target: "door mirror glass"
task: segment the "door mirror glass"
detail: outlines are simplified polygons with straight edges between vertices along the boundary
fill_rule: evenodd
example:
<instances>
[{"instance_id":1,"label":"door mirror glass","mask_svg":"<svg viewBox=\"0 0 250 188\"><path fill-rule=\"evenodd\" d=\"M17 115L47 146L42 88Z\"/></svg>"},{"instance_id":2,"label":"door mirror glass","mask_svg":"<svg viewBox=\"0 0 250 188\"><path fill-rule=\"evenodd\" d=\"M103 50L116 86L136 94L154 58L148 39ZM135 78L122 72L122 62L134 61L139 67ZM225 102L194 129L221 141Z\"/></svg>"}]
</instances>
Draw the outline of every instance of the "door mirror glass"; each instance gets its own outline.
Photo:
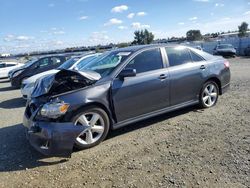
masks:
<instances>
[{"instance_id":1,"label":"door mirror glass","mask_svg":"<svg viewBox=\"0 0 250 188\"><path fill-rule=\"evenodd\" d=\"M120 80L121 79L124 79L126 77L132 77L136 76L136 69L129 68L125 68L127 69L122 70L119 75Z\"/></svg>"}]
</instances>

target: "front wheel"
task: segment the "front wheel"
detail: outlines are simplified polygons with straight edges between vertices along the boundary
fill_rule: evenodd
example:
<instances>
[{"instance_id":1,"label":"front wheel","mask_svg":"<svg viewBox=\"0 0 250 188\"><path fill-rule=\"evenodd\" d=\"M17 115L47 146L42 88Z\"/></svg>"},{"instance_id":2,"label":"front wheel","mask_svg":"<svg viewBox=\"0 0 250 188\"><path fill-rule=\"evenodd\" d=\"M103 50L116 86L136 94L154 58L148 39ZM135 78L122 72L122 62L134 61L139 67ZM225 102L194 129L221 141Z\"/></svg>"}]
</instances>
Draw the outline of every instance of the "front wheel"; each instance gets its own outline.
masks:
<instances>
[{"instance_id":1,"label":"front wheel","mask_svg":"<svg viewBox=\"0 0 250 188\"><path fill-rule=\"evenodd\" d=\"M199 99L200 103L200 106L203 108L209 108L215 105L218 99L219 93L218 85L214 82L213 81L209 81L207 82L203 85L203 86L201 90Z\"/></svg>"},{"instance_id":2,"label":"front wheel","mask_svg":"<svg viewBox=\"0 0 250 188\"><path fill-rule=\"evenodd\" d=\"M75 146L79 149L85 149L96 146L97 145L105 139L107 135L109 130L110 124L109 118L107 114L103 109L96 107L89 107L82 110L75 116L72 120L76 126L81 126L86 125L89 127L79 134L75 141Z\"/></svg>"}]
</instances>

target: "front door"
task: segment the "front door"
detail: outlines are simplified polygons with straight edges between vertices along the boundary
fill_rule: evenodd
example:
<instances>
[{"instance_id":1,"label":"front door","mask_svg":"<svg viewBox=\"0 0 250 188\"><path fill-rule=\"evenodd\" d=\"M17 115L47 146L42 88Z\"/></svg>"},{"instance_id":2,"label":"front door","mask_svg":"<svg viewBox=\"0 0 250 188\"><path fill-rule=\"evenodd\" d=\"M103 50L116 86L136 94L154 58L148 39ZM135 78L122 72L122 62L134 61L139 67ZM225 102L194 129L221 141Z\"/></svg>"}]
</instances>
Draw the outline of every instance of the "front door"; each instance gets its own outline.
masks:
<instances>
[{"instance_id":1,"label":"front door","mask_svg":"<svg viewBox=\"0 0 250 188\"><path fill-rule=\"evenodd\" d=\"M164 67L161 53L160 48L156 48L142 52L136 56L133 60L131 60L125 68L131 68L136 69L137 73L135 77L129 77L122 79L116 78L113 83L112 88L112 94L115 111L118 122L119 122L148 113L167 107L169 104L169 89L168 70Z\"/></svg>"}]
</instances>

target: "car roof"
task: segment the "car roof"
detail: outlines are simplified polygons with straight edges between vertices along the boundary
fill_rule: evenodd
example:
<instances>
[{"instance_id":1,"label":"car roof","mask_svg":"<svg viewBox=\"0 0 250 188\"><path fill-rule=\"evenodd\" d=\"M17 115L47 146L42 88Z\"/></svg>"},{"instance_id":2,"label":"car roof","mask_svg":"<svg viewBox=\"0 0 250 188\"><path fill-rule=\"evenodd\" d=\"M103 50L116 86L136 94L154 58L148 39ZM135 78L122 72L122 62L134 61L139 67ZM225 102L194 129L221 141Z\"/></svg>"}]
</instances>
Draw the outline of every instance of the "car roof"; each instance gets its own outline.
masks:
<instances>
[{"instance_id":1,"label":"car roof","mask_svg":"<svg viewBox=\"0 0 250 188\"><path fill-rule=\"evenodd\" d=\"M127 51L130 52L134 52L146 49L149 49L153 47L172 47L181 46L183 45L169 44L151 44L147 45L138 45L121 48L113 50L119 52L123 52Z\"/></svg>"},{"instance_id":2,"label":"car roof","mask_svg":"<svg viewBox=\"0 0 250 188\"><path fill-rule=\"evenodd\" d=\"M39 56L38 59L44 58L47 57L69 57L71 56L66 54L64 55L60 54L56 55L57 54L53 55L49 55Z\"/></svg>"}]
</instances>

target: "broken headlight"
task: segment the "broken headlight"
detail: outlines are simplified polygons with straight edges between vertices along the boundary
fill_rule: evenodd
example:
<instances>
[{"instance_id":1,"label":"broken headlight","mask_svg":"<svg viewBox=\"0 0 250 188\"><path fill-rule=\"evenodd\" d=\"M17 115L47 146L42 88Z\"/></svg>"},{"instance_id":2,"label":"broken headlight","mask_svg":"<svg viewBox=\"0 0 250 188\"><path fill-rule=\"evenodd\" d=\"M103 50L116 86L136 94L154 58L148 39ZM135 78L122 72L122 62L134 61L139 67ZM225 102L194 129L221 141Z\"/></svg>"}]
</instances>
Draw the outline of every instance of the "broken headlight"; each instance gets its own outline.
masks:
<instances>
[{"instance_id":1,"label":"broken headlight","mask_svg":"<svg viewBox=\"0 0 250 188\"><path fill-rule=\"evenodd\" d=\"M44 104L40 112L41 116L50 118L55 119L65 114L67 111L69 107L69 104L62 102L52 102Z\"/></svg>"}]
</instances>

